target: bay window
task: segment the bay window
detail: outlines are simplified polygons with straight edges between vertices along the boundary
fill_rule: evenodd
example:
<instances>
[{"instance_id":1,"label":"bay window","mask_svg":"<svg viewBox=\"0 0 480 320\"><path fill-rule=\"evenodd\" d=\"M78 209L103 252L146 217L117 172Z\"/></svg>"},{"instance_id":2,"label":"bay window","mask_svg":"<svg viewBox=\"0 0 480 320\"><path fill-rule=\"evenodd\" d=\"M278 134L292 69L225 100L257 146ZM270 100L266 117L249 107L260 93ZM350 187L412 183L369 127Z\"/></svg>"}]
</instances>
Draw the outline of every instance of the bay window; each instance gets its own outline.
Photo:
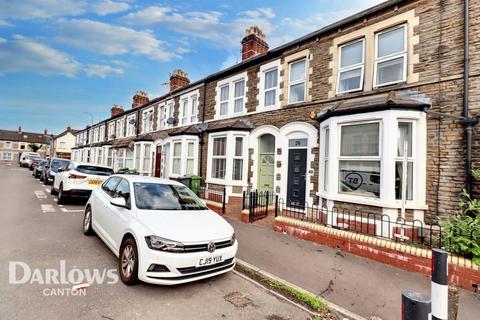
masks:
<instances>
[{"instance_id":1,"label":"bay window","mask_svg":"<svg viewBox=\"0 0 480 320\"><path fill-rule=\"evenodd\" d=\"M169 155L170 158L168 162L171 163L170 173L172 177L177 177L187 175L197 175L198 144L198 137L194 136L186 135L182 135L180 136L175 136L171 141L170 145L171 155Z\"/></svg>"},{"instance_id":2,"label":"bay window","mask_svg":"<svg viewBox=\"0 0 480 320\"><path fill-rule=\"evenodd\" d=\"M235 150L233 160L233 169L232 180L240 180L240 182L243 178L243 161L244 145L243 140L245 139L241 136L236 136L235 139Z\"/></svg>"},{"instance_id":3,"label":"bay window","mask_svg":"<svg viewBox=\"0 0 480 320\"><path fill-rule=\"evenodd\" d=\"M213 140L212 166L212 177L216 179L225 179L226 173L226 149L227 137L214 137Z\"/></svg>"},{"instance_id":4,"label":"bay window","mask_svg":"<svg viewBox=\"0 0 480 320\"><path fill-rule=\"evenodd\" d=\"M132 150L129 148L128 147L125 151L125 156L124 167L131 169L135 168L134 167L133 154L133 150Z\"/></svg>"},{"instance_id":5,"label":"bay window","mask_svg":"<svg viewBox=\"0 0 480 320\"><path fill-rule=\"evenodd\" d=\"M344 93L359 90L361 90L363 85L364 63L364 40L362 39L340 46L339 51L339 68L337 86L337 93Z\"/></svg>"},{"instance_id":6,"label":"bay window","mask_svg":"<svg viewBox=\"0 0 480 320\"><path fill-rule=\"evenodd\" d=\"M361 195L378 198L380 194L380 160L379 145L380 139L379 135L380 129L380 125L378 121L371 123L342 125L340 129L341 131L339 171L339 192L348 194Z\"/></svg>"},{"instance_id":7,"label":"bay window","mask_svg":"<svg viewBox=\"0 0 480 320\"><path fill-rule=\"evenodd\" d=\"M134 146L134 151L130 150L130 153L127 153L126 162L131 160L131 168L135 168L137 172L143 175L150 175L151 173L152 154L151 150L152 142L137 142Z\"/></svg>"},{"instance_id":8,"label":"bay window","mask_svg":"<svg viewBox=\"0 0 480 320\"><path fill-rule=\"evenodd\" d=\"M97 147L97 158L96 163L99 165L103 165L103 148L99 147L98 149Z\"/></svg>"},{"instance_id":9,"label":"bay window","mask_svg":"<svg viewBox=\"0 0 480 320\"><path fill-rule=\"evenodd\" d=\"M411 110L387 110L375 112L330 117L321 123L320 140L321 144L320 155L319 196L326 199L393 208L401 208L402 187L407 186L404 193L408 208L425 210L426 170L426 116L424 112Z\"/></svg>"},{"instance_id":10,"label":"bay window","mask_svg":"<svg viewBox=\"0 0 480 320\"><path fill-rule=\"evenodd\" d=\"M305 101L306 89L306 59L302 59L302 60L294 62L289 65L290 70L289 75L289 103L294 103L301 102Z\"/></svg>"},{"instance_id":11,"label":"bay window","mask_svg":"<svg viewBox=\"0 0 480 320\"><path fill-rule=\"evenodd\" d=\"M403 174L404 166L403 162L405 157L405 150L407 159L406 166L407 170L406 175L406 191L405 195L407 200L413 200L413 171L414 163L412 143L413 126L412 122L403 122L398 122L397 141L397 158L395 164L395 196L398 200L402 199Z\"/></svg>"},{"instance_id":12,"label":"bay window","mask_svg":"<svg viewBox=\"0 0 480 320\"><path fill-rule=\"evenodd\" d=\"M180 175L181 173L181 161L182 153L181 151L182 147L182 143L180 142L174 142L173 145L173 157L172 174Z\"/></svg>"},{"instance_id":13,"label":"bay window","mask_svg":"<svg viewBox=\"0 0 480 320\"><path fill-rule=\"evenodd\" d=\"M209 143L208 147L207 168L207 182L229 185L233 185L242 186L246 184L247 156L247 140L248 134L246 133L234 131L225 131L227 132L211 133L208 139Z\"/></svg>"},{"instance_id":14,"label":"bay window","mask_svg":"<svg viewBox=\"0 0 480 320\"><path fill-rule=\"evenodd\" d=\"M106 164L109 167L113 167L113 149L109 147L107 147L106 154L107 159Z\"/></svg>"},{"instance_id":15,"label":"bay window","mask_svg":"<svg viewBox=\"0 0 480 320\"><path fill-rule=\"evenodd\" d=\"M195 151L194 153L195 146L195 142L191 141L188 141L187 144L187 148L186 167L186 174L189 175L193 175L194 173Z\"/></svg>"},{"instance_id":16,"label":"bay window","mask_svg":"<svg viewBox=\"0 0 480 320\"><path fill-rule=\"evenodd\" d=\"M385 31L376 34L376 54L374 74L375 81L374 82L376 86L379 86L392 84L406 80L407 50L406 26L404 25L399 27Z\"/></svg>"},{"instance_id":17,"label":"bay window","mask_svg":"<svg viewBox=\"0 0 480 320\"><path fill-rule=\"evenodd\" d=\"M116 156L116 162L117 170L125 168L124 161L125 149L117 149Z\"/></svg>"}]
</instances>

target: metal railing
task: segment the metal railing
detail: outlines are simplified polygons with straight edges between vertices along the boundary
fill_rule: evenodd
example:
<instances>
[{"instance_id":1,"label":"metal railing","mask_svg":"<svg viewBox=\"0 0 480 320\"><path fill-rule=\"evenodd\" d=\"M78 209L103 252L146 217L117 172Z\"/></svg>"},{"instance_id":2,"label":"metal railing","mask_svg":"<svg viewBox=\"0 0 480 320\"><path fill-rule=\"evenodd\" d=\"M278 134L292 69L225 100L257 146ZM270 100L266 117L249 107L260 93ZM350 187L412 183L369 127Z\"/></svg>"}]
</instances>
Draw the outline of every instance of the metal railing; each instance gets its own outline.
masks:
<instances>
[{"instance_id":1,"label":"metal railing","mask_svg":"<svg viewBox=\"0 0 480 320\"><path fill-rule=\"evenodd\" d=\"M250 223L252 222L266 217L270 211L276 212L278 203L278 195L268 191L263 191L265 192L254 190L256 191L243 191L243 196L242 211L248 208L249 212Z\"/></svg>"},{"instance_id":2,"label":"metal railing","mask_svg":"<svg viewBox=\"0 0 480 320\"><path fill-rule=\"evenodd\" d=\"M221 212L225 214L226 198L226 189L225 187L221 190L207 187L209 186L201 185L199 188L199 192L198 196L202 199L219 203L221 203Z\"/></svg>"}]
</instances>

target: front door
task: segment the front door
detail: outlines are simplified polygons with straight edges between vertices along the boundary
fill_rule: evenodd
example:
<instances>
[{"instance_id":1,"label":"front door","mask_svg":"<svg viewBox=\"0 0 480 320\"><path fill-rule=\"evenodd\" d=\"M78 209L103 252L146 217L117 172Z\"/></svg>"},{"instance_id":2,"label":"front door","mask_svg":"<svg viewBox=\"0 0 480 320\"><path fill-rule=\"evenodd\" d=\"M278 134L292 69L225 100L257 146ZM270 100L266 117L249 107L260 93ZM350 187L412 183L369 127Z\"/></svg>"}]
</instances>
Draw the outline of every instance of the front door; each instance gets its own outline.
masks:
<instances>
[{"instance_id":1,"label":"front door","mask_svg":"<svg viewBox=\"0 0 480 320\"><path fill-rule=\"evenodd\" d=\"M304 207L305 203L306 175L307 153L307 149L289 149L288 162L288 173L287 196L287 203L288 205Z\"/></svg>"},{"instance_id":2,"label":"front door","mask_svg":"<svg viewBox=\"0 0 480 320\"><path fill-rule=\"evenodd\" d=\"M274 174L274 153L268 153L266 154L259 154L259 165L258 188L259 191L266 191L273 192Z\"/></svg>"},{"instance_id":3,"label":"front door","mask_svg":"<svg viewBox=\"0 0 480 320\"><path fill-rule=\"evenodd\" d=\"M156 148L155 165L155 177L160 177L161 175L161 158L162 148L159 144Z\"/></svg>"}]
</instances>

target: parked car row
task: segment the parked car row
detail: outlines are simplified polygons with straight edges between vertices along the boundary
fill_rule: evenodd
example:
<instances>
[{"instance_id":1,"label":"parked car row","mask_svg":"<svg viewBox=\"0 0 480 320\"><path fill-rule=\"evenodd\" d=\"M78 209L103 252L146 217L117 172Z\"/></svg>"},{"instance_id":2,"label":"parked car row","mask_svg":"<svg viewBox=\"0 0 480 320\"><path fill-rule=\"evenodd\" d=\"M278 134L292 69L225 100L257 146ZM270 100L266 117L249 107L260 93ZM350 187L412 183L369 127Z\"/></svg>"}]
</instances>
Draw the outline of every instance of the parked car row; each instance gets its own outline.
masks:
<instances>
[{"instance_id":1,"label":"parked car row","mask_svg":"<svg viewBox=\"0 0 480 320\"><path fill-rule=\"evenodd\" d=\"M44 184L52 184L51 195L57 195L57 203L62 204L69 198L87 198L83 223L83 234L88 235L96 234L118 258L118 267L120 278L126 285L132 285L140 281L156 284L171 285L194 281L215 276L231 271L235 266L238 246L233 227L222 217L207 207L205 203L187 187L179 182L127 173L114 174L111 168L56 158L36 162L33 167L33 176L42 180Z\"/></svg>"}]
</instances>

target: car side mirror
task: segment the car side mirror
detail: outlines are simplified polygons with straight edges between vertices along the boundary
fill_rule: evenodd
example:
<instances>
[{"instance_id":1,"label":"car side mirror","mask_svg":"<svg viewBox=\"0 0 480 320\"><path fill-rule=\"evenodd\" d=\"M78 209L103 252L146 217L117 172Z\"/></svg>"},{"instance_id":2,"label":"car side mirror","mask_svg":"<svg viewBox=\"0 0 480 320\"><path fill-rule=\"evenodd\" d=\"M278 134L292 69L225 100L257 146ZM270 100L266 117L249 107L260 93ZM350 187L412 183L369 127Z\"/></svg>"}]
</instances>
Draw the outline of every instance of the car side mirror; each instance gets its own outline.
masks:
<instances>
[{"instance_id":1,"label":"car side mirror","mask_svg":"<svg viewBox=\"0 0 480 320\"><path fill-rule=\"evenodd\" d=\"M126 201L124 197L114 197L116 198L112 198L110 202L112 205L129 209L129 207L127 205Z\"/></svg>"},{"instance_id":2,"label":"car side mirror","mask_svg":"<svg viewBox=\"0 0 480 320\"><path fill-rule=\"evenodd\" d=\"M59 173L65 171L63 168L60 168L56 171Z\"/></svg>"}]
</instances>

